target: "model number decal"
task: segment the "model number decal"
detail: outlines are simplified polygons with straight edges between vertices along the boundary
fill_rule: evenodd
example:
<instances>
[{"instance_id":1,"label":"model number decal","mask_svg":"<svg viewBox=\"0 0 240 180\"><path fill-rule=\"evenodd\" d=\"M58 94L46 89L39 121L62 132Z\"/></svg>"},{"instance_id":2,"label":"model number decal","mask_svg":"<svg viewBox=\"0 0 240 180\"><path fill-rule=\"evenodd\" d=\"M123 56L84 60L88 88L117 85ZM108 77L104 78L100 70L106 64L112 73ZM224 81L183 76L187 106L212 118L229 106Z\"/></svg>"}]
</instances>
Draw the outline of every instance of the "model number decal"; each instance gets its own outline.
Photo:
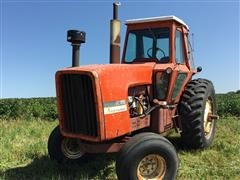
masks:
<instances>
[{"instance_id":1,"label":"model number decal","mask_svg":"<svg viewBox=\"0 0 240 180\"><path fill-rule=\"evenodd\" d=\"M125 100L118 100L120 101L116 101L106 102L104 104L104 114L111 114L120 112L127 111L127 107L126 102Z\"/></svg>"}]
</instances>

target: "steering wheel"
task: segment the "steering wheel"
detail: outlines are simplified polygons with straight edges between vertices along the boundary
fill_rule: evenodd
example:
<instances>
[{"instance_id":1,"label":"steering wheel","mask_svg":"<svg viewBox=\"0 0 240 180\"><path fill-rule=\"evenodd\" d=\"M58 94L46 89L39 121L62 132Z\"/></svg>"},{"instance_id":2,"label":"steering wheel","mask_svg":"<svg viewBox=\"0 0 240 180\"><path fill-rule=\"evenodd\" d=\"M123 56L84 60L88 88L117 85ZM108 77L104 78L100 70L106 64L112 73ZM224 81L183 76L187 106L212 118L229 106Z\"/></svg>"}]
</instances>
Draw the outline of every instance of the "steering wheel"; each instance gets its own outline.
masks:
<instances>
[{"instance_id":1,"label":"steering wheel","mask_svg":"<svg viewBox=\"0 0 240 180\"><path fill-rule=\"evenodd\" d=\"M152 46L151 49L150 47L147 51L147 54L149 58L156 58L159 60L161 59L159 59L156 57L152 57L154 56L150 55L150 50L153 50ZM164 57L166 57L165 52L160 48L156 48L156 53L157 55L158 50L159 51L162 53ZM156 56L156 55L155 55L155 56Z\"/></svg>"}]
</instances>

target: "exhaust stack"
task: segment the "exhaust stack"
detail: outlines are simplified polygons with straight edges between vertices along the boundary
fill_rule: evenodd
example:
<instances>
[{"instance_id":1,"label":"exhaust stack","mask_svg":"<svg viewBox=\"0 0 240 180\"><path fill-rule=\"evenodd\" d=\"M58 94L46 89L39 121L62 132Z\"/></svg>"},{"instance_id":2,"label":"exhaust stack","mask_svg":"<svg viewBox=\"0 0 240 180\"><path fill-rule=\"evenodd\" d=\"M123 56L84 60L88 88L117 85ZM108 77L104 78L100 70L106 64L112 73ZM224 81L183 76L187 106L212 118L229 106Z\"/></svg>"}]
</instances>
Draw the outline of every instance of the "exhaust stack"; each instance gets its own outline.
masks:
<instances>
[{"instance_id":1,"label":"exhaust stack","mask_svg":"<svg viewBox=\"0 0 240 180\"><path fill-rule=\"evenodd\" d=\"M72 30L68 30L67 33L67 41L70 42L71 42L72 48L72 67L76 67L79 66L79 60L80 62L79 58L80 48L81 43L85 43L85 41L86 33L84 31Z\"/></svg>"},{"instance_id":2,"label":"exhaust stack","mask_svg":"<svg viewBox=\"0 0 240 180\"><path fill-rule=\"evenodd\" d=\"M120 36L121 24L119 20L118 19L118 6L120 5L119 1L118 3L114 2L116 3L113 3L113 18L110 22L110 64L115 64L113 63L119 64L120 62Z\"/></svg>"}]
</instances>

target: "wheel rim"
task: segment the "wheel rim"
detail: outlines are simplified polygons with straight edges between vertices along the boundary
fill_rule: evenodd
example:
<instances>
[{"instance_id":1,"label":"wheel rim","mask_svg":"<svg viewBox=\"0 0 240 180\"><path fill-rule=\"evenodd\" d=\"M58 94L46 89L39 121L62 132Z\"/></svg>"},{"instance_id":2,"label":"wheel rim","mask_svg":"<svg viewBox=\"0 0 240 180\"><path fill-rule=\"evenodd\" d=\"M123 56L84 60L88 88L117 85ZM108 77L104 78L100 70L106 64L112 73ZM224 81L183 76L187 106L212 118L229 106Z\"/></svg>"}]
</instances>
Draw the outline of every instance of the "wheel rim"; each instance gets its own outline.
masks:
<instances>
[{"instance_id":1,"label":"wheel rim","mask_svg":"<svg viewBox=\"0 0 240 180\"><path fill-rule=\"evenodd\" d=\"M137 175L139 180L159 180L163 179L164 176L166 172L166 162L163 157L157 154L152 154L145 156L139 163L139 164L137 168Z\"/></svg>"},{"instance_id":2,"label":"wheel rim","mask_svg":"<svg viewBox=\"0 0 240 180\"><path fill-rule=\"evenodd\" d=\"M67 158L72 159L77 159L84 155L84 153L85 152L81 151L79 143L76 141L78 140L66 138L62 140L61 149L63 153Z\"/></svg>"},{"instance_id":3,"label":"wheel rim","mask_svg":"<svg viewBox=\"0 0 240 180\"><path fill-rule=\"evenodd\" d=\"M212 105L211 100L208 99L206 102L204 114L204 133L206 138L209 139L211 136L212 131L213 127L213 122L211 118L210 117L211 113L212 115Z\"/></svg>"}]
</instances>

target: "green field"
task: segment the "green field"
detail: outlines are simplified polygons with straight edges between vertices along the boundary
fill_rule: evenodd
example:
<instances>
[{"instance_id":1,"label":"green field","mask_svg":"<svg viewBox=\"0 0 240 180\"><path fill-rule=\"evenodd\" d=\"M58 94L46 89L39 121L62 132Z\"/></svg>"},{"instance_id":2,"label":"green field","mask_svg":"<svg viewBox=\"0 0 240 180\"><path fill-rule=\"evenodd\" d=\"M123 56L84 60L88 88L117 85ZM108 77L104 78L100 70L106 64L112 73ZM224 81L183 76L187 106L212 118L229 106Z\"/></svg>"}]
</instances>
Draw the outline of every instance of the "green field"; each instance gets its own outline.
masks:
<instances>
[{"instance_id":1,"label":"green field","mask_svg":"<svg viewBox=\"0 0 240 180\"><path fill-rule=\"evenodd\" d=\"M15 119L36 120L34 119L49 120L55 119L59 116L58 115L56 104L56 98L52 97L47 97L49 98L18 98L0 99L0 119L7 119L11 120ZM240 117L240 90L239 90L235 92L231 92L224 94L216 94L216 98L218 113L219 116L224 117L232 116L236 117Z\"/></svg>"},{"instance_id":2,"label":"green field","mask_svg":"<svg viewBox=\"0 0 240 180\"><path fill-rule=\"evenodd\" d=\"M47 154L47 139L52 129L57 125L57 121L31 120L0 120L0 142L1 146L0 165L0 179L116 179L115 168L115 154L107 155L98 155L94 157L89 161L81 164L72 164L60 165L50 160ZM180 166L177 179L240 179L240 118L221 118L218 122L216 136L212 146L206 150L198 151L186 151L182 149L179 141L179 137L175 134L170 134L170 139L174 144L178 152L180 162Z\"/></svg>"}]
</instances>

